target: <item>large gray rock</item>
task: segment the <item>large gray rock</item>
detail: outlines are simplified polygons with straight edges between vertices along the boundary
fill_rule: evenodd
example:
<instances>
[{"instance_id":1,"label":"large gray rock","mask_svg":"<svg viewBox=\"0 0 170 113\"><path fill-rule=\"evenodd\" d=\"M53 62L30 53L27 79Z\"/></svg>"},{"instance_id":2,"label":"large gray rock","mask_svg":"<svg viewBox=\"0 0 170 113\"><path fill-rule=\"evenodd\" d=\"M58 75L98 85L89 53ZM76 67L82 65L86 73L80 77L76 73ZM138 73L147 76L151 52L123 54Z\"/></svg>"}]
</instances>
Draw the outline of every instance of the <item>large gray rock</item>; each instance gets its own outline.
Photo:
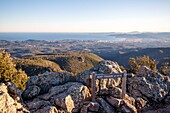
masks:
<instances>
[{"instance_id":1,"label":"large gray rock","mask_svg":"<svg viewBox=\"0 0 170 113\"><path fill-rule=\"evenodd\" d=\"M29 85L30 86L36 85L37 86L40 88L40 94L44 94L48 92L49 89L53 86L54 86L66 83L67 82L72 81L72 79L73 79L71 74L67 72L46 72L39 76L31 76L29 80L28 80L26 85L28 89Z\"/></svg>"},{"instance_id":2,"label":"large gray rock","mask_svg":"<svg viewBox=\"0 0 170 113\"><path fill-rule=\"evenodd\" d=\"M136 99L136 98L140 97L152 103L153 102L161 102L165 99L168 94L170 90L170 78L168 76L164 76L159 73L155 72L151 70L146 67L143 67L143 68L139 74L129 79L128 80L128 90L130 95Z\"/></svg>"},{"instance_id":3,"label":"large gray rock","mask_svg":"<svg viewBox=\"0 0 170 113\"><path fill-rule=\"evenodd\" d=\"M4 84L8 87L7 88L8 92L10 96L14 99L18 101L20 101L21 96L22 92L20 89L16 88L16 87L12 82L8 82Z\"/></svg>"},{"instance_id":4,"label":"large gray rock","mask_svg":"<svg viewBox=\"0 0 170 113\"><path fill-rule=\"evenodd\" d=\"M47 106L45 107L44 107L36 111L35 113L59 113L57 109L55 108L57 107L51 106Z\"/></svg>"},{"instance_id":5,"label":"large gray rock","mask_svg":"<svg viewBox=\"0 0 170 113\"><path fill-rule=\"evenodd\" d=\"M72 95L70 95L66 93L62 93L58 95L52 97L52 100L56 105L61 107L68 112L71 113L72 111L75 107L74 102L71 96Z\"/></svg>"},{"instance_id":6,"label":"large gray rock","mask_svg":"<svg viewBox=\"0 0 170 113\"><path fill-rule=\"evenodd\" d=\"M107 96L106 100L112 105L117 108L118 108L123 104L123 100L121 99L115 98L111 96Z\"/></svg>"},{"instance_id":7,"label":"large gray rock","mask_svg":"<svg viewBox=\"0 0 170 113\"><path fill-rule=\"evenodd\" d=\"M90 102L88 105L89 110L93 112L98 112L99 108L99 104L96 102Z\"/></svg>"},{"instance_id":8,"label":"large gray rock","mask_svg":"<svg viewBox=\"0 0 170 113\"><path fill-rule=\"evenodd\" d=\"M52 101L54 101L56 105L62 107L62 108L67 110L69 112L73 110L73 108L81 109L79 108L82 107L83 103L83 101L88 100L91 96L91 95L88 88L81 83L75 82L69 82L63 85L52 87L49 92L50 93L43 96L42 95L42 99L44 97L47 99L49 99L45 97L47 97L47 95L51 95L52 97ZM69 110L68 108L69 106Z\"/></svg>"},{"instance_id":9,"label":"large gray rock","mask_svg":"<svg viewBox=\"0 0 170 113\"><path fill-rule=\"evenodd\" d=\"M29 111L20 103L19 103L12 98L8 93L7 87L4 83L0 83L0 113L29 113Z\"/></svg>"},{"instance_id":10,"label":"large gray rock","mask_svg":"<svg viewBox=\"0 0 170 113\"><path fill-rule=\"evenodd\" d=\"M126 100L122 101L124 102L122 106L121 107L121 111L124 113L137 113L137 110L135 106L134 106L130 103L128 103L130 102Z\"/></svg>"},{"instance_id":11,"label":"large gray rock","mask_svg":"<svg viewBox=\"0 0 170 113\"><path fill-rule=\"evenodd\" d=\"M126 97L124 100L116 98L110 96L106 98L109 103L113 106L117 108L117 111L121 111L127 113L137 113L137 109L136 109L135 105L131 105L134 104L130 101L129 100L131 99Z\"/></svg>"},{"instance_id":12,"label":"large gray rock","mask_svg":"<svg viewBox=\"0 0 170 113\"><path fill-rule=\"evenodd\" d=\"M50 98L51 97L55 95L58 95L59 94L67 91L70 86L71 88L71 85L75 85L78 83L74 82L76 83L67 83L63 85L59 85L51 87L48 93L44 94L38 97L44 100L49 100Z\"/></svg>"},{"instance_id":13,"label":"large gray rock","mask_svg":"<svg viewBox=\"0 0 170 113\"><path fill-rule=\"evenodd\" d=\"M25 89L27 90L24 90L23 94L22 92L22 98L25 99L31 99L39 95L40 91L40 88L38 86L34 85L32 86L30 86Z\"/></svg>"},{"instance_id":14,"label":"large gray rock","mask_svg":"<svg viewBox=\"0 0 170 113\"><path fill-rule=\"evenodd\" d=\"M39 99L43 99L44 100L53 102L55 105L59 106L65 110L69 112L73 112L72 111L75 107L75 109L79 109L83 106L83 102L90 99L91 95L88 88L81 83L75 82L68 82L68 83L61 85L55 86L50 89L48 93L44 94L39 96Z\"/></svg>"},{"instance_id":15,"label":"large gray rock","mask_svg":"<svg viewBox=\"0 0 170 113\"><path fill-rule=\"evenodd\" d=\"M111 88L103 90L102 90L97 94L100 96L104 96L109 95L115 98L121 99L122 91L123 90L118 87L111 87ZM125 100L127 100L130 104L135 105L135 100L132 96L131 98L127 93L125 96Z\"/></svg>"},{"instance_id":16,"label":"large gray rock","mask_svg":"<svg viewBox=\"0 0 170 113\"><path fill-rule=\"evenodd\" d=\"M91 98L91 95L89 90L86 86L81 83L75 82L69 82L74 80L71 74L66 72L59 72L61 73L55 72L47 72L39 76L31 76L27 83L26 88L23 92L22 95L23 99L24 99L26 104L28 108L31 112L35 112L39 111L37 110L42 108L45 109L45 106L55 106L65 110L67 112L72 112L73 109L81 110L79 109L83 106L83 102Z\"/></svg>"},{"instance_id":17,"label":"large gray rock","mask_svg":"<svg viewBox=\"0 0 170 113\"><path fill-rule=\"evenodd\" d=\"M76 82L77 81L81 82L90 87L91 85L91 76L92 72L95 72L97 74L105 74L118 73L122 73L122 72L119 66L116 62L113 62L108 60L104 60L100 62L99 63L99 64L89 70L87 70L81 73L77 74L76 78ZM97 91L99 91L103 89L111 87L120 85L121 81L121 78L111 78L113 79L108 79L96 80L96 85Z\"/></svg>"},{"instance_id":18,"label":"large gray rock","mask_svg":"<svg viewBox=\"0 0 170 113\"><path fill-rule=\"evenodd\" d=\"M103 111L101 112L108 113L114 113L115 112L113 107L112 107L102 98L97 98L97 102L101 105Z\"/></svg>"},{"instance_id":19,"label":"large gray rock","mask_svg":"<svg viewBox=\"0 0 170 113\"><path fill-rule=\"evenodd\" d=\"M159 108L151 110L149 110L145 112L142 113L170 113L170 105L166 105L168 106L164 106L163 108Z\"/></svg>"},{"instance_id":20,"label":"large gray rock","mask_svg":"<svg viewBox=\"0 0 170 113\"><path fill-rule=\"evenodd\" d=\"M136 102L136 107L138 111L139 112L146 111L148 108L148 102L142 98L141 99L140 97L136 99L135 104Z\"/></svg>"},{"instance_id":21,"label":"large gray rock","mask_svg":"<svg viewBox=\"0 0 170 113\"><path fill-rule=\"evenodd\" d=\"M41 100L37 98L36 98L31 101L25 102L29 110L37 110L43 107L50 106L51 104L49 101Z\"/></svg>"},{"instance_id":22,"label":"large gray rock","mask_svg":"<svg viewBox=\"0 0 170 113\"><path fill-rule=\"evenodd\" d=\"M103 112L99 110L100 106L99 103L95 102L85 101L83 104L83 106L80 111L80 113L95 113L98 112L96 113Z\"/></svg>"}]
</instances>

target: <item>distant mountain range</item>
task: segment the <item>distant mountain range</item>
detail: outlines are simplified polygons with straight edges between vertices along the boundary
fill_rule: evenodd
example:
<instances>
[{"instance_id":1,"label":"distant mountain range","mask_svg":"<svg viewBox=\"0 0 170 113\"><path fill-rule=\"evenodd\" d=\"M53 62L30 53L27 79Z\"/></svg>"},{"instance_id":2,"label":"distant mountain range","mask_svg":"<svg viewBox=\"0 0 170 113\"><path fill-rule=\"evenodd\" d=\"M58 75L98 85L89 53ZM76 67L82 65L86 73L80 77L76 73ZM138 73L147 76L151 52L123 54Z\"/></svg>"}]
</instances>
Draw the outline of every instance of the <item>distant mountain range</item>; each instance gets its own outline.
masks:
<instances>
[{"instance_id":1,"label":"distant mountain range","mask_svg":"<svg viewBox=\"0 0 170 113\"><path fill-rule=\"evenodd\" d=\"M132 57L134 58L140 56L146 55L153 59L157 60L159 63L158 62L158 67L160 67L161 66L163 62L170 62L170 47L166 47L168 48L147 48L145 49L137 48L129 50L124 50L115 52L111 52L107 53L110 55L106 55L106 51L105 53L101 52L102 53L95 53L98 55L105 59L106 59L118 62L119 64L123 66L128 67L128 60Z\"/></svg>"}]
</instances>

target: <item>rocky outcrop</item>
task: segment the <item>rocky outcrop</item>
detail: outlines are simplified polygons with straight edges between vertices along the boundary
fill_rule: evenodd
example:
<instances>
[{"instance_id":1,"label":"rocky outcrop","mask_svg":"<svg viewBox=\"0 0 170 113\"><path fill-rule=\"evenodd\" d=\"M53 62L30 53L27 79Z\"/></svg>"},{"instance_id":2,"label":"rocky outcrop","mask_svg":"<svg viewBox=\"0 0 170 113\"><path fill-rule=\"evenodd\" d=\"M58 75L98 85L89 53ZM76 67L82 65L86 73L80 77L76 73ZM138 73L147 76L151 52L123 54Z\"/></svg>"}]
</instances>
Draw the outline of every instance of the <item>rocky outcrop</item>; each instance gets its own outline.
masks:
<instances>
[{"instance_id":1,"label":"rocky outcrop","mask_svg":"<svg viewBox=\"0 0 170 113\"><path fill-rule=\"evenodd\" d=\"M22 98L26 99L30 99L35 97L38 96L39 92L40 94L40 88L38 86L34 85L33 86L29 86L22 94Z\"/></svg>"},{"instance_id":2,"label":"rocky outcrop","mask_svg":"<svg viewBox=\"0 0 170 113\"><path fill-rule=\"evenodd\" d=\"M60 85L54 86L49 89L48 93L44 94L40 94L35 97L32 96L33 100L31 101L25 101L26 104L28 108L31 112L38 112L36 111L40 109L43 108L45 109L46 106L55 106L57 110L57 108L62 109L68 112L71 112L76 109L77 110L81 110L79 109L83 106L83 102L90 99L91 95L88 88L81 83L75 82L69 82L62 85ZM22 95L24 97L26 97L30 94L25 93L27 90L33 88L31 87L36 87L36 85L32 86L30 86L24 91ZM32 92L36 92L38 90L34 91L32 89ZM31 94L31 91L30 92Z\"/></svg>"},{"instance_id":3,"label":"rocky outcrop","mask_svg":"<svg viewBox=\"0 0 170 113\"><path fill-rule=\"evenodd\" d=\"M100 105L96 102L85 101L83 104L83 108L82 106L80 113L84 113L93 112L99 112L99 109Z\"/></svg>"},{"instance_id":4,"label":"rocky outcrop","mask_svg":"<svg viewBox=\"0 0 170 113\"><path fill-rule=\"evenodd\" d=\"M108 60L104 60L100 62L99 63L99 64L92 68L92 69L84 71L84 72L77 74L76 79L76 81L82 82L84 84L90 87L91 83L91 76L89 76L93 73L91 72L95 72L97 74L105 74L118 73L122 73L122 72L119 66L116 62L113 62ZM121 78L114 78L112 79L108 79L96 80L96 87L98 91L111 87L120 85L121 82Z\"/></svg>"},{"instance_id":5,"label":"rocky outcrop","mask_svg":"<svg viewBox=\"0 0 170 113\"><path fill-rule=\"evenodd\" d=\"M160 73L154 72L151 70L147 68L146 67L143 74L143 72L136 76L130 79L129 79L128 83L128 87L129 93L132 97L136 98L138 97L142 97L146 100L150 101L159 102L163 100L164 98L165 100L166 94L167 96L170 90L170 78L166 76L161 75Z\"/></svg>"},{"instance_id":6,"label":"rocky outcrop","mask_svg":"<svg viewBox=\"0 0 170 113\"><path fill-rule=\"evenodd\" d=\"M111 96L107 96L106 99L108 102L109 103L115 107L118 108L123 104L123 100L118 98L115 98Z\"/></svg>"},{"instance_id":7,"label":"rocky outcrop","mask_svg":"<svg viewBox=\"0 0 170 113\"><path fill-rule=\"evenodd\" d=\"M91 78L90 76L91 72L108 74L113 73L123 73L120 69L118 64L110 61L101 61L98 65L91 69L78 74L76 77L72 77L70 73L65 72L57 73L58 72L45 73L39 76L33 76L28 80L26 88L23 92L20 90L16 89L15 85L11 83L1 84L0 87L0 104L0 112L19 113L27 112L36 113L92 113L141 113L153 108L155 104L170 104L170 79L168 76L164 76L145 67L141 69L140 73L127 79L127 93L124 99L121 99L122 92L120 84L121 82L121 78L117 79L112 79L96 80L96 101L92 103L91 98L90 90ZM155 110L150 110L155 112ZM159 111L165 111L164 110Z\"/></svg>"},{"instance_id":8,"label":"rocky outcrop","mask_svg":"<svg viewBox=\"0 0 170 113\"><path fill-rule=\"evenodd\" d=\"M23 92L22 97L25 99L30 99L35 97L40 94L44 94L48 92L51 87L54 86L66 83L67 82L72 81L72 77L70 73L66 72L47 72L39 76L31 76L29 80L27 82L26 86L27 86L25 91Z\"/></svg>"},{"instance_id":9,"label":"rocky outcrop","mask_svg":"<svg viewBox=\"0 0 170 113\"><path fill-rule=\"evenodd\" d=\"M114 108L109 105L103 98L98 98L97 101L101 106L102 107L101 110L106 113L114 113L115 112Z\"/></svg>"},{"instance_id":10,"label":"rocky outcrop","mask_svg":"<svg viewBox=\"0 0 170 113\"><path fill-rule=\"evenodd\" d=\"M98 112L99 108L99 104L96 102L90 102L88 105L89 110L93 112Z\"/></svg>"},{"instance_id":11,"label":"rocky outcrop","mask_svg":"<svg viewBox=\"0 0 170 113\"><path fill-rule=\"evenodd\" d=\"M133 97L137 100L138 100L138 104L141 104L140 107L144 107L146 104L146 103L150 104L159 103L163 103L168 100L166 99L169 97L170 87L170 78L167 76L161 75L160 73L156 72L153 71L146 67L143 67L138 75L135 76L129 79L128 80L128 94Z\"/></svg>"},{"instance_id":12,"label":"rocky outcrop","mask_svg":"<svg viewBox=\"0 0 170 113\"><path fill-rule=\"evenodd\" d=\"M9 95L7 86L3 83L0 83L0 113L29 113L29 112L22 104L17 102L17 100L15 100ZM12 91L16 91L16 89L10 89L9 91L15 93Z\"/></svg>"},{"instance_id":13,"label":"rocky outcrop","mask_svg":"<svg viewBox=\"0 0 170 113\"><path fill-rule=\"evenodd\" d=\"M89 91L87 87L80 83L74 82L72 83L67 83L63 85L58 87L56 85L55 89L59 88L58 89L59 92L60 90L60 93L56 95L51 97L51 101L52 101L58 106L63 107L61 108L68 110L66 111L71 112L74 108L79 109L82 107L83 101L88 100L90 97L91 96ZM66 87L64 86L69 87L65 90L63 90L62 87ZM60 89L61 87L61 91Z\"/></svg>"},{"instance_id":14,"label":"rocky outcrop","mask_svg":"<svg viewBox=\"0 0 170 113\"><path fill-rule=\"evenodd\" d=\"M167 106L163 106L165 107L159 109L157 108L153 110L149 110L143 113L170 113L170 105Z\"/></svg>"},{"instance_id":15,"label":"rocky outcrop","mask_svg":"<svg viewBox=\"0 0 170 113\"><path fill-rule=\"evenodd\" d=\"M20 101L21 100L21 96L22 92L20 89L16 88L16 87L12 82L8 82L4 84L8 87L7 88L8 92L11 97L15 100Z\"/></svg>"},{"instance_id":16,"label":"rocky outcrop","mask_svg":"<svg viewBox=\"0 0 170 113\"><path fill-rule=\"evenodd\" d=\"M126 96L126 104L121 98L120 100L121 94L122 92L120 88L119 88L115 86L119 86L121 82L121 78L115 79L108 79L97 81L96 79L96 85L98 89L98 91L97 96L101 96L105 98L99 98L97 97L97 102L91 102L89 101L87 104L87 100L92 100L91 99L91 95L89 90L91 79L90 74L93 73L91 72L108 74L113 73L123 73L120 69L118 64L110 61L101 61L98 65L91 69L84 72L78 74L75 78L76 78L76 82L67 82L70 81L75 80L71 75L67 73L63 73L61 74L66 74L67 78L65 77L61 77L60 75L61 73L46 73L40 76L32 76L28 81L26 90L22 93L22 97L28 101L25 101L25 102L28 108L31 112L37 112L41 109L45 109L47 105L48 107L55 106L58 112L61 109L67 112L79 112L83 113L92 112L99 112L104 113L102 112L112 113L118 111L130 111L135 113L135 107L133 107L135 104L135 100L127 95ZM112 96L112 99L108 98L105 96L109 95ZM119 100L116 106L115 100Z\"/></svg>"},{"instance_id":17,"label":"rocky outcrop","mask_svg":"<svg viewBox=\"0 0 170 113\"><path fill-rule=\"evenodd\" d=\"M59 113L60 111L57 110L56 107L52 106L47 106L45 107L44 107L36 111L35 113ZM61 112L61 113L62 113L63 112Z\"/></svg>"}]
</instances>

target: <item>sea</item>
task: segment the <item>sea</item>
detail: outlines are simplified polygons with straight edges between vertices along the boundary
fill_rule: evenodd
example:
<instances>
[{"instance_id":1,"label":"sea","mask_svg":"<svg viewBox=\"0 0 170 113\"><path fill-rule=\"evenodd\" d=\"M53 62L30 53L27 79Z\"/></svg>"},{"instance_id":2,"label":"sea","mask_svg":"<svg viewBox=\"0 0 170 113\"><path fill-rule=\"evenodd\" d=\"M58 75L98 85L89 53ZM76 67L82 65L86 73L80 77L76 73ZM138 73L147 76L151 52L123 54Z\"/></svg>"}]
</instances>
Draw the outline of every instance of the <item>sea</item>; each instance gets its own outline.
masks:
<instances>
[{"instance_id":1,"label":"sea","mask_svg":"<svg viewBox=\"0 0 170 113\"><path fill-rule=\"evenodd\" d=\"M120 38L116 38L116 37L111 35L108 33L22 33L24 32L20 33L9 33L5 32L7 33L0 33L0 40L14 41L18 41L33 40L52 40L50 41L57 40L111 40L109 41L121 40Z\"/></svg>"}]
</instances>

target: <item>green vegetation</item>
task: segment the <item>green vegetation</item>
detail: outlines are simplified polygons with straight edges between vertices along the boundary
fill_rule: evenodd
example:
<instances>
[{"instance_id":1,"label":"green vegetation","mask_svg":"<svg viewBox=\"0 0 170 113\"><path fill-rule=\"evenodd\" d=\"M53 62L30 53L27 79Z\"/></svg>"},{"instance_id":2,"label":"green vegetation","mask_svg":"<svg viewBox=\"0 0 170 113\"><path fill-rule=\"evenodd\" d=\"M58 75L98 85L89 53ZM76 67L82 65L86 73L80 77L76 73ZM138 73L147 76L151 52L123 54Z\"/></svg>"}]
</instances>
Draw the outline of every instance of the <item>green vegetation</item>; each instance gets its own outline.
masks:
<instances>
[{"instance_id":1,"label":"green vegetation","mask_svg":"<svg viewBox=\"0 0 170 113\"><path fill-rule=\"evenodd\" d=\"M29 77L30 76L41 74L47 71L52 72L61 72L64 70L60 70L62 69L55 63L51 61L45 60L41 59L43 58L37 57L31 57L26 59L22 58L15 58L14 57L13 62L15 62L16 66L17 69L21 69L25 71Z\"/></svg>"},{"instance_id":2,"label":"green vegetation","mask_svg":"<svg viewBox=\"0 0 170 113\"><path fill-rule=\"evenodd\" d=\"M120 69L123 71L126 70L125 67L121 66L120 65Z\"/></svg>"},{"instance_id":3,"label":"green vegetation","mask_svg":"<svg viewBox=\"0 0 170 113\"><path fill-rule=\"evenodd\" d=\"M24 89L25 87L26 82L28 78L27 77L26 73L21 70L17 70L15 67L15 65L12 61L12 59L9 54L2 50L0 52L0 81L5 82L13 82L16 86L17 88Z\"/></svg>"},{"instance_id":4,"label":"green vegetation","mask_svg":"<svg viewBox=\"0 0 170 113\"><path fill-rule=\"evenodd\" d=\"M160 68L160 72L165 75L168 75L169 74L168 70L170 70L169 62L164 62L162 66Z\"/></svg>"},{"instance_id":5,"label":"green vegetation","mask_svg":"<svg viewBox=\"0 0 170 113\"><path fill-rule=\"evenodd\" d=\"M70 53L66 53L48 54L38 55L26 58L14 58L13 61L16 65L17 70L18 69L21 69L25 71L29 77L30 76L41 74L47 71L50 72L61 72L66 71L70 72L74 75L75 75L80 72L87 70L93 67L94 66L103 59L96 55L91 53L81 52L68 52Z\"/></svg>"},{"instance_id":6,"label":"green vegetation","mask_svg":"<svg viewBox=\"0 0 170 113\"><path fill-rule=\"evenodd\" d=\"M135 73L133 74L137 74L141 66L146 66L153 70L154 71L158 72L156 71L158 71L156 67L158 63L157 61L150 58L148 57L150 56L147 56L143 55L145 56L141 56L134 58L130 58L129 61L129 66L131 67L129 71L130 72Z\"/></svg>"},{"instance_id":7,"label":"green vegetation","mask_svg":"<svg viewBox=\"0 0 170 113\"><path fill-rule=\"evenodd\" d=\"M87 70L91 68L95 65L100 61L103 60L103 59L94 54L88 53L83 53L81 52L77 53L73 52L68 54L68 53L53 55L43 55L26 58L11 58L9 54L4 51L0 51L0 81L5 82L9 82L7 81L13 82L16 86L17 88L24 89L26 82L28 78L27 75L31 76L41 74L47 71L51 72L52 71L60 72L67 71L71 72L74 75L85 70Z\"/></svg>"},{"instance_id":8,"label":"green vegetation","mask_svg":"<svg viewBox=\"0 0 170 113\"><path fill-rule=\"evenodd\" d=\"M102 58L96 55L91 53L81 52L72 52L68 53L64 53L53 55L41 55L37 57L41 57L43 59L52 61L59 65L61 68L62 69L66 71L70 72L74 75L76 75L78 73L89 69L96 65L96 64L102 60L103 60Z\"/></svg>"}]
</instances>

